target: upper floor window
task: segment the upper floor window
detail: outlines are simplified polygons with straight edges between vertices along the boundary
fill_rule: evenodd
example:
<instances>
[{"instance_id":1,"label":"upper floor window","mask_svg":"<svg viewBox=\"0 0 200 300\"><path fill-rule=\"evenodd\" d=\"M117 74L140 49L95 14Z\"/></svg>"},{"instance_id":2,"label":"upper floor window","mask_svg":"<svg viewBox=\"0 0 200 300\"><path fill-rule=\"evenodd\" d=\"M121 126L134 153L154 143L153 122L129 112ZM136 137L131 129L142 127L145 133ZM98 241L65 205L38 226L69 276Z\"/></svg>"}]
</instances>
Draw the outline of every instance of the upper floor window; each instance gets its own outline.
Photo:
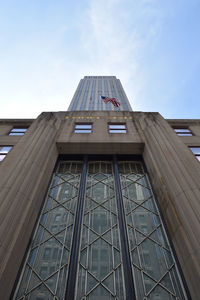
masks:
<instances>
[{"instance_id":1,"label":"upper floor window","mask_svg":"<svg viewBox=\"0 0 200 300\"><path fill-rule=\"evenodd\" d=\"M189 148L193 153L200 162L200 147L189 147Z\"/></svg>"},{"instance_id":2,"label":"upper floor window","mask_svg":"<svg viewBox=\"0 0 200 300\"><path fill-rule=\"evenodd\" d=\"M12 148L12 146L0 146L0 162L4 160L4 159L8 153Z\"/></svg>"},{"instance_id":3,"label":"upper floor window","mask_svg":"<svg viewBox=\"0 0 200 300\"><path fill-rule=\"evenodd\" d=\"M28 128L13 127L9 134L10 135L19 135L17 136L21 135L19 136L24 135Z\"/></svg>"},{"instance_id":4,"label":"upper floor window","mask_svg":"<svg viewBox=\"0 0 200 300\"><path fill-rule=\"evenodd\" d=\"M182 136L192 136L193 135L190 129L186 128L174 128L174 132L175 131L177 135Z\"/></svg>"},{"instance_id":5,"label":"upper floor window","mask_svg":"<svg viewBox=\"0 0 200 300\"><path fill-rule=\"evenodd\" d=\"M114 123L116 124L109 124L109 133L125 133L127 132L126 125L124 124L118 124Z\"/></svg>"},{"instance_id":6,"label":"upper floor window","mask_svg":"<svg viewBox=\"0 0 200 300\"><path fill-rule=\"evenodd\" d=\"M76 123L75 126L74 132L77 133L91 133L92 131L92 124L90 123Z\"/></svg>"}]
</instances>

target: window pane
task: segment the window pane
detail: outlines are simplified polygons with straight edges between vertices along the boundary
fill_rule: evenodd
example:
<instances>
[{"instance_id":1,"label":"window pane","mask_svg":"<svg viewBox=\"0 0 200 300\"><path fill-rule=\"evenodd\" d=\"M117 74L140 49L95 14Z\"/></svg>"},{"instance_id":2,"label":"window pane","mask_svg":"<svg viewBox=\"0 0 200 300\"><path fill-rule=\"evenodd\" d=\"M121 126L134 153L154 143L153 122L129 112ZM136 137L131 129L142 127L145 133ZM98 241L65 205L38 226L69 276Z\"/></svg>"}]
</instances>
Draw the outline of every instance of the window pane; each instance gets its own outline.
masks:
<instances>
[{"instance_id":1,"label":"window pane","mask_svg":"<svg viewBox=\"0 0 200 300\"><path fill-rule=\"evenodd\" d=\"M175 132L179 133L184 132L188 132L188 133L192 132L188 129L182 129L184 128L180 129L174 129Z\"/></svg>"},{"instance_id":2,"label":"window pane","mask_svg":"<svg viewBox=\"0 0 200 300\"><path fill-rule=\"evenodd\" d=\"M122 300L126 299L124 289L122 263L120 244L120 234L118 222L117 207L116 200L114 194L114 177L112 171L112 164L109 162L96 161L98 162L89 162L86 186L86 194L83 221L82 238L80 249L80 258L77 295L76 295L75 299L96 300L114 300L118 299Z\"/></svg>"},{"instance_id":3,"label":"window pane","mask_svg":"<svg viewBox=\"0 0 200 300\"><path fill-rule=\"evenodd\" d=\"M70 254L71 244L73 233L73 225L74 223L79 183L80 184L81 173L78 171L82 169L82 163L78 162L61 162L53 178L41 215L36 233L30 249L27 262L18 291L13 299L64 299L65 290ZM44 293L44 282L51 291L51 295ZM32 288L37 285L43 288Z\"/></svg>"},{"instance_id":4,"label":"window pane","mask_svg":"<svg viewBox=\"0 0 200 300\"><path fill-rule=\"evenodd\" d=\"M109 124L109 129L126 129L126 128L125 124Z\"/></svg>"},{"instance_id":5,"label":"window pane","mask_svg":"<svg viewBox=\"0 0 200 300\"><path fill-rule=\"evenodd\" d=\"M10 131L13 132L26 132L27 130L27 128L14 128Z\"/></svg>"},{"instance_id":6,"label":"window pane","mask_svg":"<svg viewBox=\"0 0 200 300\"><path fill-rule=\"evenodd\" d=\"M123 129L119 130L115 129L116 130L113 129L108 131L110 132L108 133L126 133L126 130L121 130Z\"/></svg>"},{"instance_id":7,"label":"window pane","mask_svg":"<svg viewBox=\"0 0 200 300\"><path fill-rule=\"evenodd\" d=\"M12 148L12 146L4 146L0 147L0 153L8 153Z\"/></svg>"},{"instance_id":8,"label":"window pane","mask_svg":"<svg viewBox=\"0 0 200 300\"><path fill-rule=\"evenodd\" d=\"M177 133L178 136L192 136L192 133Z\"/></svg>"},{"instance_id":9,"label":"window pane","mask_svg":"<svg viewBox=\"0 0 200 300\"><path fill-rule=\"evenodd\" d=\"M164 231L164 227L161 219L145 173L143 175L134 171L138 168L136 164L134 167L134 162L119 162L119 169L126 222L128 231L128 235L131 258L135 280L136 295L137 293L139 299L156 299L163 300L176 299L186 299L179 285L179 281L174 259L171 253L169 244ZM162 283L158 289L154 289L156 281L158 284ZM165 286L168 290L168 294L166 294ZM138 217L142 215L142 219Z\"/></svg>"},{"instance_id":10,"label":"window pane","mask_svg":"<svg viewBox=\"0 0 200 300\"><path fill-rule=\"evenodd\" d=\"M20 136L24 135L24 132L11 132L10 131L9 136L18 136L16 135Z\"/></svg>"},{"instance_id":11,"label":"window pane","mask_svg":"<svg viewBox=\"0 0 200 300\"><path fill-rule=\"evenodd\" d=\"M78 133L91 133L91 130L89 129L79 130L81 129L75 129L75 131L73 132Z\"/></svg>"},{"instance_id":12,"label":"window pane","mask_svg":"<svg viewBox=\"0 0 200 300\"><path fill-rule=\"evenodd\" d=\"M92 128L92 124L76 124L75 127L77 129L91 129Z\"/></svg>"},{"instance_id":13,"label":"window pane","mask_svg":"<svg viewBox=\"0 0 200 300\"><path fill-rule=\"evenodd\" d=\"M200 162L200 155L197 155L196 157Z\"/></svg>"},{"instance_id":14,"label":"window pane","mask_svg":"<svg viewBox=\"0 0 200 300\"><path fill-rule=\"evenodd\" d=\"M200 147L190 147L190 150L196 155L200 155Z\"/></svg>"},{"instance_id":15,"label":"window pane","mask_svg":"<svg viewBox=\"0 0 200 300\"><path fill-rule=\"evenodd\" d=\"M4 160L3 159L7 156L6 155L0 154L0 162Z\"/></svg>"}]
</instances>

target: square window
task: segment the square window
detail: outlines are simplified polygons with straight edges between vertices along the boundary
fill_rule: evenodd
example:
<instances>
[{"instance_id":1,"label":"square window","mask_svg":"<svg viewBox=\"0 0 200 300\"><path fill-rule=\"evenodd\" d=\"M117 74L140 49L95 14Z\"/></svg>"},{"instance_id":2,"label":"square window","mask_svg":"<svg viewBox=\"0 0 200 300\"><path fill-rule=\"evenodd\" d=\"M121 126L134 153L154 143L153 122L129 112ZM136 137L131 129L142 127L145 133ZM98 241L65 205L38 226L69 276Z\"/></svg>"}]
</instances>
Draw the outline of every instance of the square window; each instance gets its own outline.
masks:
<instances>
[{"instance_id":1,"label":"square window","mask_svg":"<svg viewBox=\"0 0 200 300\"><path fill-rule=\"evenodd\" d=\"M173 128L177 135L180 136L193 136L193 135L190 129L186 128Z\"/></svg>"},{"instance_id":2,"label":"square window","mask_svg":"<svg viewBox=\"0 0 200 300\"><path fill-rule=\"evenodd\" d=\"M125 133L127 132L126 125L127 124L123 124L117 123L119 124L115 123L116 124L112 123L114 124L108 124L109 128L109 133Z\"/></svg>"},{"instance_id":3,"label":"square window","mask_svg":"<svg viewBox=\"0 0 200 300\"><path fill-rule=\"evenodd\" d=\"M74 132L77 133L91 133L92 131L92 124L90 123L76 123L75 126Z\"/></svg>"},{"instance_id":4,"label":"square window","mask_svg":"<svg viewBox=\"0 0 200 300\"><path fill-rule=\"evenodd\" d=\"M19 136L24 135L28 128L13 127L11 131L9 133L10 136L15 135Z\"/></svg>"},{"instance_id":5,"label":"square window","mask_svg":"<svg viewBox=\"0 0 200 300\"><path fill-rule=\"evenodd\" d=\"M4 160L6 156L12 148L12 146L0 146L0 162Z\"/></svg>"},{"instance_id":6,"label":"square window","mask_svg":"<svg viewBox=\"0 0 200 300\"><path fill-rule=\"evenodd\" d=\"M198 160L200 161L200 147L189 147L189 148L193 153Z\"/></svg>"}]
</instances>

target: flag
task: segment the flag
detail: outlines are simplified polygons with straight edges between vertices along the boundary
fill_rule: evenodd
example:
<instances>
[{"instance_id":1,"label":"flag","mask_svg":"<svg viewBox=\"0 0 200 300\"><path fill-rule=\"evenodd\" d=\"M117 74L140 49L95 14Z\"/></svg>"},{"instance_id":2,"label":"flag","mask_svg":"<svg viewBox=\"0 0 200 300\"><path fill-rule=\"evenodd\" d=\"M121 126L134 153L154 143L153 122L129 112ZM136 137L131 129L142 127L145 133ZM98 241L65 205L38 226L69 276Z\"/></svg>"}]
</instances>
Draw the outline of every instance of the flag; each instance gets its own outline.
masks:
<instances>
[{"instance_id":1,"label":"flag","mask_svg":"<svg viewBox=\"0 0 200 300\"><path fill-rule=\"evenodd\" d=\"M115 107L119 107L120 106L120 102L117 101L116 98L111 98L103 96L101 96L101 99L107 104L109 102L111 102Z\"/></svg>"}]
</instances>

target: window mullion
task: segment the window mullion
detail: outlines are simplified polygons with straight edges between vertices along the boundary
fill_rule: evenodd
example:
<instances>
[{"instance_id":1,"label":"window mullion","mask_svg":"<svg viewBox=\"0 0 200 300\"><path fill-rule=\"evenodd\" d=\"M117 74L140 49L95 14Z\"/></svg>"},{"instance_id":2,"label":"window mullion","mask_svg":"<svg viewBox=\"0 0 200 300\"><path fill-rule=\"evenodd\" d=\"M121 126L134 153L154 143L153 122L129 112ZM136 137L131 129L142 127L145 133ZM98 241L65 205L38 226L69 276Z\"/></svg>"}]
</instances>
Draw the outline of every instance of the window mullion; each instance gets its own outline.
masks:
<instances>
[{"instance_id":1,"label":"window mullion","mask_svg":"<svg viewBox=\"0 0 200 300\"><path fill-rule=\"evenodd\" d=\"M66 288L65 300L74 300L77 273L78 261L80 243L81 229L82 219L83 215L84 199L86 183L87 165L87 156L85 156L82 170L80 184L78 197L77 202L77 207L75 221L74 227L74 231L72 241L70 260L67 283Z\"/></svg>"},{"instance_id":2,"label":"window mullion","mask_svg":"<svg viewBox=\"0 0 200 300\"><path fill-rule=\"evenodd\" d=\"M134 286L132 270L130 255L128 240L128 237L126 227L124 210L122 193L117 162L116 156L115 158L114 156L113 162L114 170L115 188L117 203L118 213L119 223L120 235L122 254L123 261L124 275L125 284L126 292L126 299L128 300L132 300L136 299Z\"/></svg>"}]
</instances>

